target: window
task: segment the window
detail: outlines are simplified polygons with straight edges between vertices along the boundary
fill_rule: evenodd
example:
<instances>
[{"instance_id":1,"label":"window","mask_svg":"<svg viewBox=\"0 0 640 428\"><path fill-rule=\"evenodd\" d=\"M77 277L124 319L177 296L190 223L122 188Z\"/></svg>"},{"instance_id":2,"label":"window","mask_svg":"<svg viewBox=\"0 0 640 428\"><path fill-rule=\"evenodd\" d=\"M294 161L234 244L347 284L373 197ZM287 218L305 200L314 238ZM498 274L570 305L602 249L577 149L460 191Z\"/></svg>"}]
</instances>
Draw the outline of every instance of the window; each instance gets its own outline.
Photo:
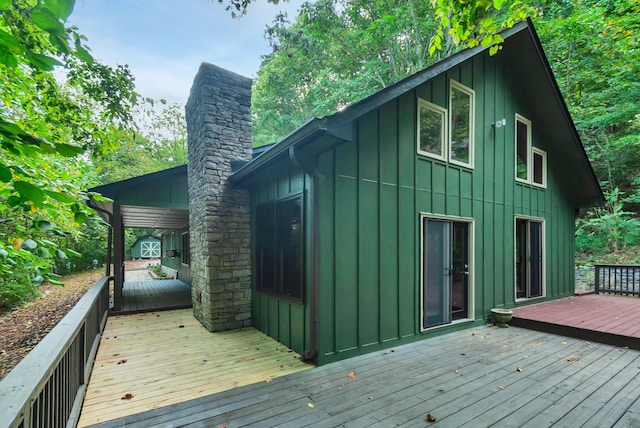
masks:
<instances>
[{"instance_id":1,"label":"window","mask_svg":"<svg viewBox=\"0 0 640 428\"><path fill-rule=\"evenodd\" d=\"M530 162L529 158L531 150L531 121L517 114L516 115L516 180L525 182L529 182L530 180L529 176L530 170L529 166Z\"/></svg>"},{"instance_id":2,"label":"window","mask_svg":"<svg viewBox=\"0 0 640 428\"><path fill-rule=\"evenodd\" d=\"M515 259L516 299L526 299L544 296L544 225L543 221L520 218L516 218L515 227Z\"/></svg>"},{"instance_id":3,"label":"window","mask_svg":"<svg viewBox=\"0 0 640 428\"><path fill-rule=\"evenodd\" d=\"M443 108L427 101L420 99L418 101L418 146L417 151L420 154L445 160L446 121L445 120L447 111Z\"/></svg>"},{"instance_id":4,"label":"window","mask_svg":"<svg viewBox=\"0 0 640 428\"><path fill-rule=\"evenodd\" d=\"M257 206L255 219L256 235L255 255L256 275L255 281L257 290L266 293L295 300L301 300L303 296L303 250L302 209L302 194L276 201L271 201Z\"/></svg>"},{"instance_id":5,"label":"window","mask_svg":"<svg viewBox=\"0 0 640 428\"><path fill-rule=\"evenodd\" d=\"M450 132L449 141L449 161L453 163L473 168L474 121L474 91L451 79L450 86L450 109L449 128Z\"/></svg>"},{"instance_id":6,"label":"window","mask_svg":"<svg viewBox=\"0 0 640 428\"><path fill-rule=\"evenodd\" d=\"M185 265L189 265L190 263L190 247L189 234L190 233L186 232L181 234L181 263Z\"/></svg>"},{"instance_id":7,"label":"window","mask_svg":"<svg viewBox=\"0 0 640 428\"><path fill-rule=\"evenodd\" d=\"M515 115L516 120L515 141L516 148L515 152L515 177L517 181L531 184L542 187L546 187L547 165L547 157L546 152L538 148L532 146L532 122L519 114Z\"/></svg>"},{"instance_id":8,"label":"window","mask_svg":"<svg viewBox=\"0 0 640 428\"><path fill-rule=\"evenodd\" d=\"M546 152L537 148L533 148L533 184L545 187L547 186L546 180L547 172Z\"/></svg>"}]
</instances>

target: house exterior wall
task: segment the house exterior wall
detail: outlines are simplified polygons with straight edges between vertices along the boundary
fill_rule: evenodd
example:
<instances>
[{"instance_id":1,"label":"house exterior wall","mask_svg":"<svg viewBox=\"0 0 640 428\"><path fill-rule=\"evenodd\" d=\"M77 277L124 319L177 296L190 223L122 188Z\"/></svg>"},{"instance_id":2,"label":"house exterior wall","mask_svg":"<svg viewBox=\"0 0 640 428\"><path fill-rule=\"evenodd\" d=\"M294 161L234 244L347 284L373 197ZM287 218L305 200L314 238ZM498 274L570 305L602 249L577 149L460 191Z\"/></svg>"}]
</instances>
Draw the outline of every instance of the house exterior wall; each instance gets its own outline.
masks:
<instances>
[{"instance_id":1,"label":"house exterior wall","mask_svg":"<svg viewBox=\"0 0 640 428\"><path fill-rule=\"evenodd\" d=\"M533 145L546 150L553 144L553 133L536 127L536 107L518 96L518 87L512 87L504 74L500 56L479 55L471 59L362 117L354 123L354 140L321 155L319 160L320 252L319 348L318 363L322 364L429 336L486 322L491 307L515 307L515 217L525 216L544 220L546 264L546 297L537 301L570 295L573 291L574 211L562 189L559 172L562 168L549 151L546 189L515 182L515 113L521 113L533 122ZM471 297L473 310L471 320L421 331L421 214L473 220L472 236ZM448 109L449 79L453 79L475 90L475 157L473 169L418 155L416 151L417 103L418 97ZM506 117L506 126L495 130L491 123Z\"/></svg>"},{"instance_id":2,"label":"house exterior wall","mask_svg":"<svg viewBox=\"0 0 640 428\"><path fill-rule=\"evenodd\" d=\"M188 139L188 187L193 309L195 317L210 331L219 331L249 326L251 317L250 297L251 289L249 194L246 190L231 186L226 182L231 173L231 160L251 160L251 79L206 63L201 66L195 78L186 108Z\"/></svg>"},{"instance_id":3,"label":"house exterior wall","mask_svg":"<svg viewBox=\"0 0 640 428\"><path fill-rule=\"evenodd\" d=\"M188 229L183 229L162 236L162 247L161 264L170 268L177 270L178 274L178 279L188 284L191 284L191 273L190 264L186 264L182 262L182 256L186 250L185 249L182 244L182 234L188 232ZM167 253L169 249L175 249L179 252L179 257L169 257ZM191 251L188 248L186 251Z\"/></svg>"},{"instance_id":4,"label":"house exterior wall","mask_svg":"<svg viewBox=\"0 0 640 428\"><path fill-rule=\"evenodd\" d=\"M252 326L267 334L297 352L302 353L309 345L309 309L307 304L309 292L309 275L304 275L304 289L302 302L297 302L270 295L256 290L254 281L252 292ZM273 173L263 174L256 180L259 184L251 189L251 204L254 221L252 225L252 236L255 236L255 214L256 206L266 202L279 200L302 193L303 197L304 247L304 271L308 272L310 252L308 247L310 226L309 221L309 210L311 205L309 199L309 178L301 171L288 162L282 162L272 169ZM253 268L252 278L256 277L255 270L256 266L254 248L252 248Z\"/></svg>"}]
</instances>

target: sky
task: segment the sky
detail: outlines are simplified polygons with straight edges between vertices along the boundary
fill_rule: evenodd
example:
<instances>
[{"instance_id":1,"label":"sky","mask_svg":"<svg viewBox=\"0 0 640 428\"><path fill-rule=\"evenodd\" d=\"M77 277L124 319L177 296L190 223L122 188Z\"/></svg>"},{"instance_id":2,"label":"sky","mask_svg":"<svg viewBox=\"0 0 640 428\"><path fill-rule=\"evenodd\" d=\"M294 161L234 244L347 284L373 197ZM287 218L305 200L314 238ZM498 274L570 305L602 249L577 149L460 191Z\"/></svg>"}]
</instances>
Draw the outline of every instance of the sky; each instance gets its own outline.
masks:
<instances>
[{"instance_id":1,"label":"sky","mask_svg":"<svg viewBox=\"0 0 640 428\"><path fill-rule=\"evenodd\" d=\"M291 21L303 0L295 0L277 5L268 4L266 0L257 0L249 6L247 14L239 19L233 19L229 11L215 0L77 0L74 10L67 23L77 26L80 33L86 36L93 56L110 65L128 64L135 78L136 89L142 96L157 99L163 98L170 102L186 103L191 85L201 63L208 62L247 77L255 77L261 62L260 56L271 52L268 43L264 38L264 31L279 11L286 11Z\"/></svg>"}]
</instances>

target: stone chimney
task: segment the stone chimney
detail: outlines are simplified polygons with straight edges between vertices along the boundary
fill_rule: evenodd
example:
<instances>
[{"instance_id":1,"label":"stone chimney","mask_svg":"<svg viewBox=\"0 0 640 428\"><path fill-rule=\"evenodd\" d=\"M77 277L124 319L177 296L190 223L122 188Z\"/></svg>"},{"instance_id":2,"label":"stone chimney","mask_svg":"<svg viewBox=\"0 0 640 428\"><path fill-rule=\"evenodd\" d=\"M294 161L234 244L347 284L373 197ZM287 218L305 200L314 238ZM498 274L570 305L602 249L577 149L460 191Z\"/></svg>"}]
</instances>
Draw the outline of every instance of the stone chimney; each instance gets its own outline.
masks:
<instances>
[{"instance_id":1,"label":"stone chimney","mask_svg":"<svg viewBox=\"0 0 640 428\"><path fill-rule=\"evenodd\" d=\"M202 63L194 81L186 107L186 115L188 138L188 187L193 311L196 318L210 331L220 331L249 326L251 322L251 294L250 223L249 193L245 190L234 188L226 181L231 174L231 161L247 161L251 159L251 79L244 77L207 63Z\"/></svg>"}]
</instances>

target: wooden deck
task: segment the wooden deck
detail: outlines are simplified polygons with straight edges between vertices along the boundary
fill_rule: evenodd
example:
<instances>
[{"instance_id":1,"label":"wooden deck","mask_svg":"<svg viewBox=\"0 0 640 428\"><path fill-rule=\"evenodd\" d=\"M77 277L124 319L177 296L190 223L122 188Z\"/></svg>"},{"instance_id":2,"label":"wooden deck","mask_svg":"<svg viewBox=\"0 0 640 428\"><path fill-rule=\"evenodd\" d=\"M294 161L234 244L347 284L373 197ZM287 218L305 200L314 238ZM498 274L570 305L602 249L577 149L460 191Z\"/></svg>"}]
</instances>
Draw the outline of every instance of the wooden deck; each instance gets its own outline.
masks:
<instances>
[{"instance_id":1,"label":"wooden deck","mask_svg":"<svg viewBox=\"0 0 640 428\"><path fill-rule=\"evenodd\" d=\"M249 426L270 427L393 427L545 427L553 425L559 427L640 426L640 352L516 327L498 329L483 326L353 358L340 362L231 390L101 424L100 427L145 427L154 426L225 427L229 428ZM438 420L430 424L424 419L428 412Z\"/></svg>"},{"instance_id":2,"label":"wooden deck","mask_svg":"<svg viewBox=\"0 0 640 428\"><path fill-rule=\"evenodd\" d=\"M126 281L123 290L122 307L121 314L173 309L188 308L192 307L191 286L179 280L147 280L145 281Z\"/></svg>"},{"instance_id":3,"label":"wooden deck","mask_svg":"<svg viewBox=\"0 0 640 428\"><path fill-rule=\"evenodd\" d=\"M300 361L299 356L274 340L252 328L220 333L210 333L194 318L191 309L175 310L132 315L109 316L94 365L78 426L80 427L177 403L258 382L264 383L277 377L313 367Z\"/></svg>"},{"instance_id":4,"label":"wooden deck","mask_svg":"<svg viewBox=\"0 0 640 428\"><path fill-rule=\"evenodd\" d=\"M512 325L554 333L599 342L636 349L640 349L640 299L636 297L628 297L586 294L519 308L513 310L514 316Z\"/></svg>"}]
</instances>

